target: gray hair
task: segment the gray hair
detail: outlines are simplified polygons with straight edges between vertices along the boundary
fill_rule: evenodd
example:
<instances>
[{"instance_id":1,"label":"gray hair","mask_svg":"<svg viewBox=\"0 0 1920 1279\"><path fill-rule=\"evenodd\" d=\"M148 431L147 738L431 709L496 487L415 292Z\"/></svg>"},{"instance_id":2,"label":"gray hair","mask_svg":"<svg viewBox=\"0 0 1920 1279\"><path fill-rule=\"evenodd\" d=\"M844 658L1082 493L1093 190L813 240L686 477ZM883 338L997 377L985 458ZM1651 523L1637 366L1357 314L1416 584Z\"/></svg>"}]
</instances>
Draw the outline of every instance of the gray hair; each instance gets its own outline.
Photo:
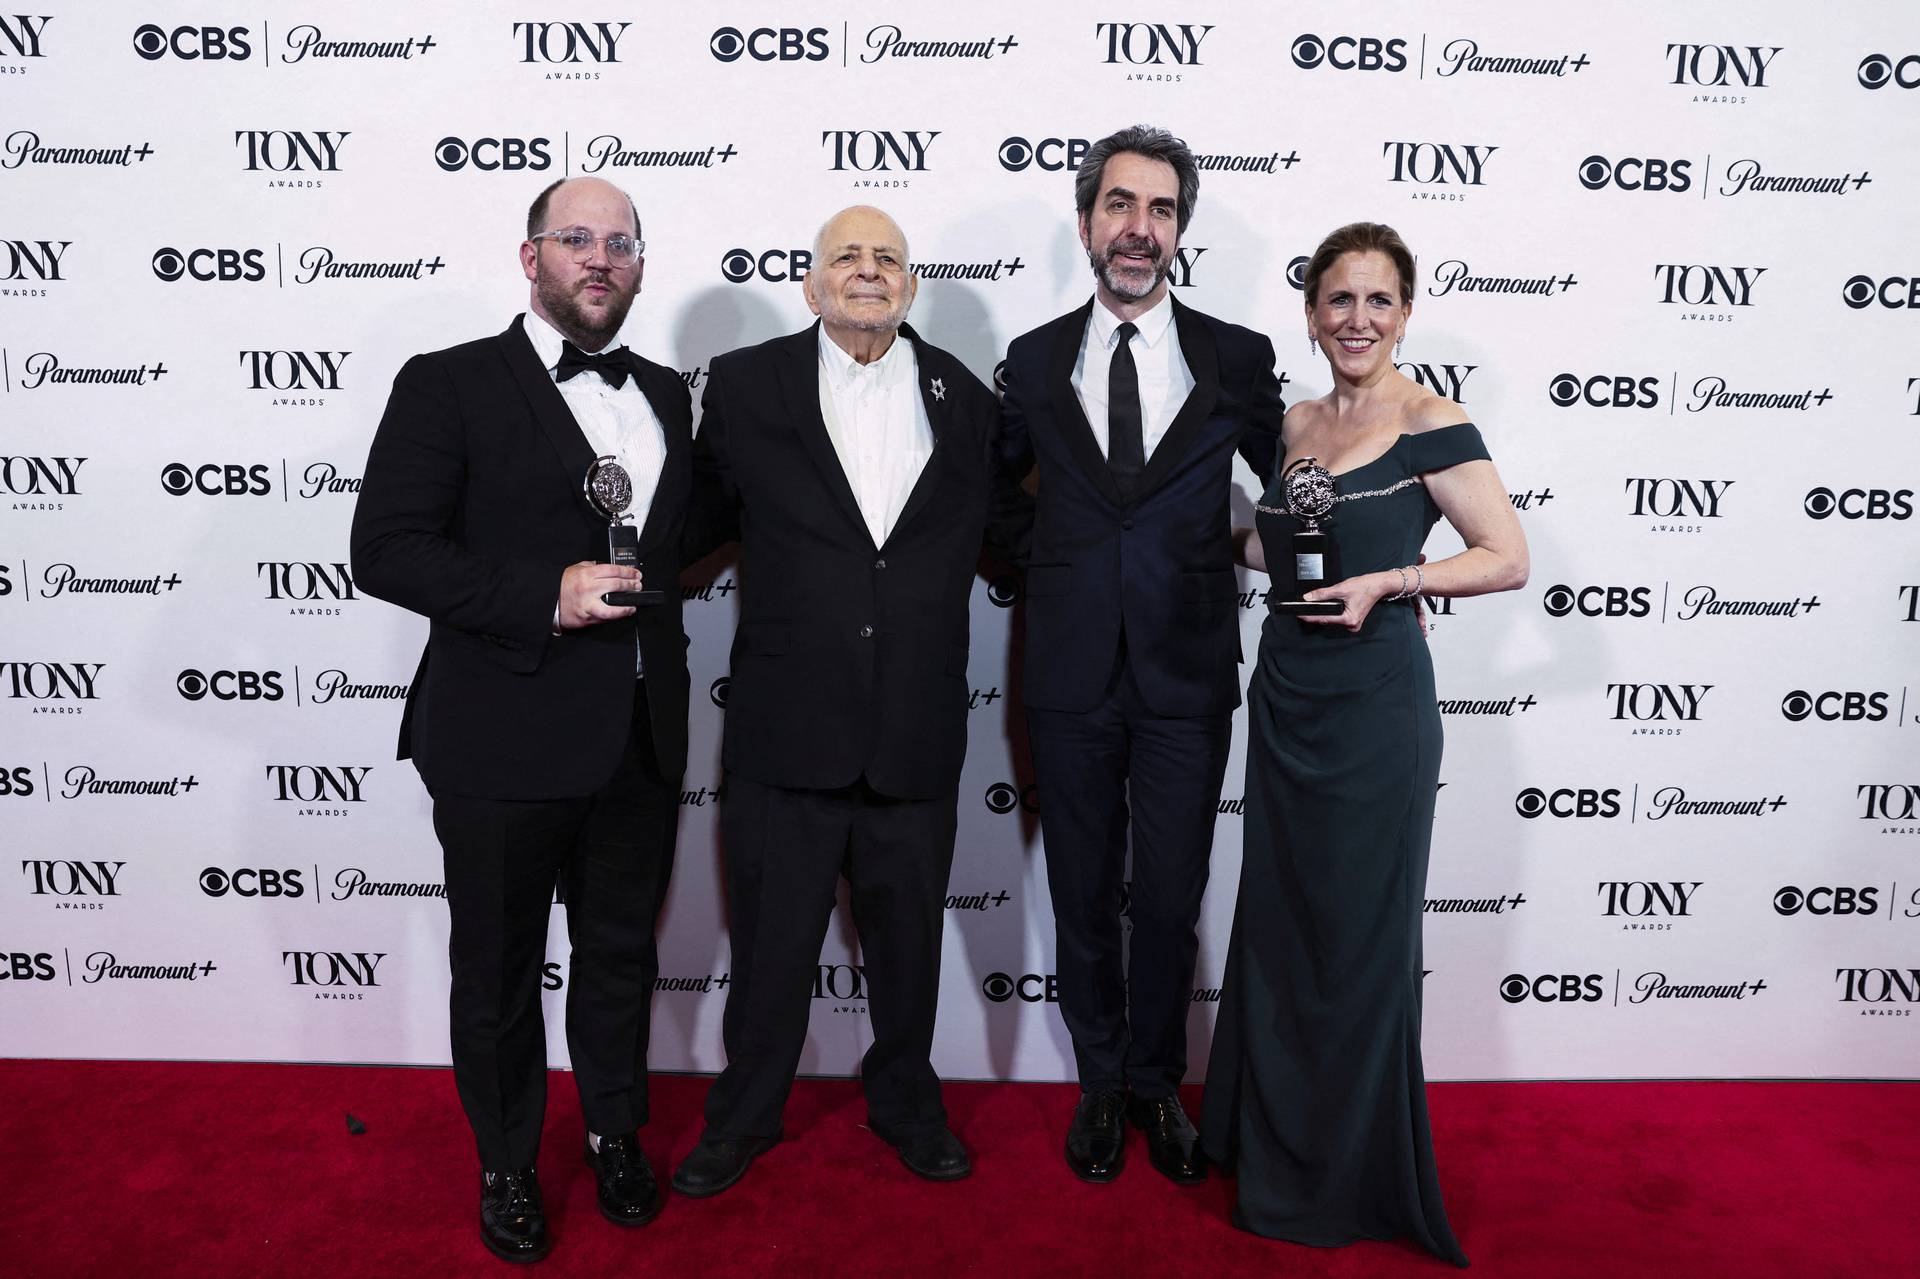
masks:
<instances>
[{"instance_id":1,"label":"gray hair","mask_svg":"<svg viewBox=\"0 0 1920 1279\"><path fill-rule=\"evenodd\" d=\"M1075 181L1076 212L1082 220L1088 217L1098 196L1106 162L1115 154L1128 153L1167 163L1174 169L1178 181L1177 228L1182 235L1191 219L1198 195L1199 169L1193 154L1185 142L1160 127L1141 124L1119 130L1091 145L1077 171Z\"/></svg>"}]
</instances>

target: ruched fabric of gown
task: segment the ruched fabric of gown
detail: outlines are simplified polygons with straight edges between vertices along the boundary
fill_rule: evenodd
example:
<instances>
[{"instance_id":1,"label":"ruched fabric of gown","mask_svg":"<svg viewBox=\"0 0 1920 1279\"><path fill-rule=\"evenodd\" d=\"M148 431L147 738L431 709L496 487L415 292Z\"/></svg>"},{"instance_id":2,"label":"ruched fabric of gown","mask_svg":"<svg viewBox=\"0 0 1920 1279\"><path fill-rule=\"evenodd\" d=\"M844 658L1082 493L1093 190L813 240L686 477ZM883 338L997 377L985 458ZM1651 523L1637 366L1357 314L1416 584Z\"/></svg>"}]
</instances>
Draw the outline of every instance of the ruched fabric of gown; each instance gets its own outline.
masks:
<instances>
[{"instance_id":1,"label":"ruched fabric of gown","mask_svg":"<svg viewBox=\"0 0 1920 1279\"><path fill-rule=\"evenodd\" d=\"M1318 1246L1405 1236L1455 1265L1468 1265L1444 1212L1431 1146L1421 1054L1422 912L1443 738L1430 656L1410 600L1375 605L1358 633L1273 613L1265 621L1250 689L1242 872L1204 1098L1201 1134L1208 1157L1236 1171L1235 1225L1263 1235ZM1441 513L1417 476L1488 456L1476 426L1464 423L1399 438L1383 456L1335 477L1339 500L1328 523L1341 578L1412 565ZM1281 598L1293 589L1290 539L1300 524L1287 514L1277 481L1260 502L1256 525Z\"/></svg>"}]
</instances>

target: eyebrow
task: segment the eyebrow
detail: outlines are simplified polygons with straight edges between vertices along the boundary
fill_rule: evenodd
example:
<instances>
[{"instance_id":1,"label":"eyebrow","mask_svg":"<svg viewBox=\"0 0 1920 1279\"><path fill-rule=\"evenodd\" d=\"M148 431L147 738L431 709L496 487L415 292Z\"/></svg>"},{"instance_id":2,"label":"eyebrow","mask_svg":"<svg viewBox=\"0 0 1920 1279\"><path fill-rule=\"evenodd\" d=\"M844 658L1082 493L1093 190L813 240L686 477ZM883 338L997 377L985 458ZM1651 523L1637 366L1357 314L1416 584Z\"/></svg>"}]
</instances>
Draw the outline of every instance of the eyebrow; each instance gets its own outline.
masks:
<instances>
[{"instance_id":1,"label":"eyebrow","mask_svg":"<svg viewBox=\"0 0 1920 1279\"><path fill-rule=\"evenodd\" d=\"M1109 198L1115 196L1136 201L1140 198L1131 190L1120 186L1116 186L1105 192ZM1177 208L1177 200L1167 197L1160 197L1148 202L1151 208Z\"/></svg>"},{"instance_id":2,"label":"eyebrow","mask_svg":"<svg viewBox=\"0 0 1920 1279\"><path fill-rule=\"evenodd\" d=\"M876 253L890 253L897 256L901 251L896 247L885 243L871 246ZM849 242L839 246L833 251L837 253L852 250L856 251L864 247L869 247L856 242Z\"/></svg>"}]
</instances>

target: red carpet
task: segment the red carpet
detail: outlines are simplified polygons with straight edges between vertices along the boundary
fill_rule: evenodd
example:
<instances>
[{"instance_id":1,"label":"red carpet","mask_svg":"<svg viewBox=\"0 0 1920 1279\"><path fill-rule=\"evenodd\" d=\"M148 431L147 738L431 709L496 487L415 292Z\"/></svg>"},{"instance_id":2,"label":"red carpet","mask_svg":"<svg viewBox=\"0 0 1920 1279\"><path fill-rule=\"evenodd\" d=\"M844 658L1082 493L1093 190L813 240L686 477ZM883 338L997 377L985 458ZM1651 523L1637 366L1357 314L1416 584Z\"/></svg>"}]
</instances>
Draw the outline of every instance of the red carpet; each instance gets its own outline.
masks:
<instances>
[{"instance_id":1,"label":"red carpet","mask_svg":"<svg viewBox=\"0 0 1920 1279\"><path fill-rule=\"evenodd\" d=\"M447 1071L357 1067L0 1061L0 1274L12 1276L407 1276L518 1274L479 1245L471 1143ZM1916 1274L1915 1152L1920 1151L1920 1088L1907 1083L1438 1084L1430 1091L1436 1146L1451 1219L1480 1276L1887 1276ZM802 1082L788 1110L788 1141L760 1159L739 1187L711 1201L672 1198L654 1225L626 1232L600 1219L581 1157L578 1110L570 1076L554 1075L541 1171L557 1248L533 1275L1280 1276L1441 1275L1449 1269L1403 1245L1363 1244L1329 1252L1257 1239L1228 1225L1229 1181L1179 1191L1150 1170L1136 1136L1123 1177L1105 1188L1074 1181L1057 1153L1074 1093L1057 1085L948 1085L952 1123L976 1154L975 1176L946 1186L918 1182L861 1125L865 1111L851 1082ZM655 1119L641 1140L662 1175L697 1137L705 1078L656 1077ZM346 1112L365 1122L364 1135L348 1135Z\"/></svg>"}]
</instances>

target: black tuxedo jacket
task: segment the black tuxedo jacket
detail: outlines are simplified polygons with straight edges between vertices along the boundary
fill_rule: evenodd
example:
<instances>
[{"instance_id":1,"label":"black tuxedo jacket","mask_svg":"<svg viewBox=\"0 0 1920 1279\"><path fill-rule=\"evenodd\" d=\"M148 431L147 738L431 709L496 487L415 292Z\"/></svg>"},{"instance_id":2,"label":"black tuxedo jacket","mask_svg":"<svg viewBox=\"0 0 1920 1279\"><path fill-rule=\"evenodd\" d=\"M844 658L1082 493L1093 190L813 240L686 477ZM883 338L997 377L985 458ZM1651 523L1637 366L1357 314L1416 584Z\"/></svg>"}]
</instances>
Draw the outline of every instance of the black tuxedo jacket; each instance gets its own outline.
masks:
<instances>
[{"instance_id":1,"label":"black tuxedo jacket","mask_svg":"<svg viewBox=\"0 0 1920 1279\"><path fill-rule=\"evenodd\" d=\"M1018 475L1039 465L1038 508L1026 580L1024 699L1031 707L1078 712L1093 709L1108 687L1124 632L1126 660L1146 705L1158 715L1191 716L1228 711L1239 704L1239 621L1228 503L1236 448L1264 481L1278 460L1283 403L1274 373L1274 348L1265 336L1190 309L1173 301L1178 344L1196 384L1148 462L1132 501L1123 500L1070 380L1094 301L1012 341L1006 362L1002 441L1004 463Z\"/></svg>"},{"instance_id":2,"label":"black tuxedo jacket","mask_svg":"<svg viewBox=\"0 0 1920 1279\"><path fill-rule=\"evenodd\" d=\"M688 678L681 615L679 547L690 486L691 397L677 372L633 355L634 376L665 431L666 461L639 539L645 584L666 591L664 603L638 609L633 618L552 635L552 621L564 569L577 561L607 559L606 521L586 501L581 486L595 455L517 319L500 335L412 358L399 371L369 456L352 526L352 571L360 589L430 618L429 638L406 701L398 757L412 759L431 791L498 799L550 799L591 795L613 775L627 739L633 704L635 634L642 652L655 752L668 779L685 771Z\"/></svg>"},{"instance_id":3,"label":"black tuxedo jacket","mask_svg":"<svg viewBox=\"0 0 1920 1279\"><path fill-rule=\"evenodd\" d=\"M933 436L933 450L884 546L875 546L827 430L820 404L817 324L801 332L723 355L712 362L692 457L696 493L687 542L692 559L729 540L741 542L742 609L733 647L722 757L727 770L765 784L793 788L837 788L863 778L882 794L903 798L936 798L956 786L965 751L970 594L991 513L998 541L1018 537L1026 501L994 468L995 397L955 358L902 325L899 340L912 342L921 396Z\"/></svg>"}]
</instances>

